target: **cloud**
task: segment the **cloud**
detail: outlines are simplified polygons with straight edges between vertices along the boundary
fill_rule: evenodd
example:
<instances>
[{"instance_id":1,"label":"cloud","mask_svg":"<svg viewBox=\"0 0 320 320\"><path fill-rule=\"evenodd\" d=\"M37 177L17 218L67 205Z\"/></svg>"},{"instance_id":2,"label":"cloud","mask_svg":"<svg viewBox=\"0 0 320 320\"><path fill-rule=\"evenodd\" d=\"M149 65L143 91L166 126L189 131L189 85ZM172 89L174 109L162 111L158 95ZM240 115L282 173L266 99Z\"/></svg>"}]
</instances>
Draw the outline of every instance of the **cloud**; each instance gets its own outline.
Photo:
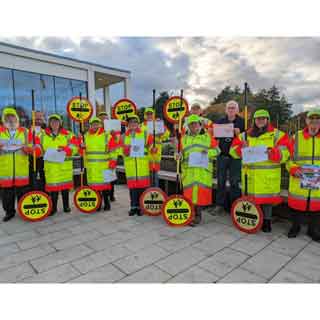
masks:
<instances>
[{"instance_id":1,"label":"cloud","mask_svg":"<svg viewBox=\"0 0 320 320\"><path fill-rule=\"evenodd\" d=\"M293 104L296 112L314 105L320 105L319 85L320 81L320 38L250 38L246 37L230 38L206 38L202 37L190 38L177 37L159 38L106 38L86 37L82 38L36 37L19 37L15 38L2 38L3 41L90 61L132 71L132 93L131 98L140 106L150 105L153 87L158 90L178 90L183 87L189 101L200 100L205 106L224 87L228 85L242 87L246 80L253 91L277 85Z\"/></svg>"}]
</instances>

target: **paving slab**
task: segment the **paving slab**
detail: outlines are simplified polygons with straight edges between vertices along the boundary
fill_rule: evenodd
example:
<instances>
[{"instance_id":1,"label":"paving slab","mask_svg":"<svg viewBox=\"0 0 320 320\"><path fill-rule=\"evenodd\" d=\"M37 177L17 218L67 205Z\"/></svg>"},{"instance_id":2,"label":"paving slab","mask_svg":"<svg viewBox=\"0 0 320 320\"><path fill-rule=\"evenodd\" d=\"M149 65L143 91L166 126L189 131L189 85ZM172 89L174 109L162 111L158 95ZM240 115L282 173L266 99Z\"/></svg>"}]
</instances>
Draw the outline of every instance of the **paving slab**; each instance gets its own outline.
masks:
<instances>
[{"instance_id":1,"label":"paving slab","mask_svg":"<svg viewBox=\"0 0 320 320\"><path fill-rule=\"evenodd\" d=\"M23 264L4 270L0 271L0 282L3 283L10 283L19 282L26 278L31 276L35 274L34 270L29 263L23 263Z\"/></svg>"},{"instance_id":2,"label":"paving slab","mask_svg":"<svg viewBox=\"0 0 320 320\"><path fill-rule=\"evenodd\" d=\"M59 251L57 251L46 256L36 259L31 260L30 262L35 269L40 273L48 270L55 267L78 259L84 256L91 254L93 250L83 245L80 245L75 247L69 248Z\"/></svg>"},{"instance_id":3,"label":"paving slab","mask_svg":"<svg viewBox=\"0 0 320 320\"><path fill-rule=\"evenodd\" d=\"M203 261L198 266L211 272L220 277L222 277L237 267L249 258L249 256L245 254L234 250L229 248L225 248L211 257Z\"/></svg>"},{"instance_id":4,"label":"paving slab","mask_svg":"<svg viewBox=\"0 0 320 320\"><path fill-rule=\"evenodd\" d=\"M111 264L109 264L94 270L93 270L85 274L70 281L72 283L110 283L115 282L125 277L125 273L122 272Z\"/></svg>"},{"instance_id":5,"label":"paving slab","mask_svg":"<svg viewBox=\"0 0 320 320\"><path fill-rule=\"evenodd\" d=\"M63 283L75 278L79 276L81 272L79 272L73 268L70 264L67 264L51 269L48 271L36 274L34 276L30 277L24 279L23 282L28 283Z\"/></svg>"},{"instance_id":6,"label":"paving slab","mask_svg":"<svg viewBox=\"0 0 320 320\"><path fill-rule=\"evenodd\" d=\"M167 251L161 248L154 245L152 245L124 258L118 260L112 263L116 266L122 271L129 275L149 265L150 265L164 257L168 256L169 254Z\"/></svg>"},{"instance_id":7,"label":"paving slab","mask_svg":"<svg viewBox=\"0 0 320 320\"><path fill-rule=\"evenodd\" d=\"M102 266L126 256L127 256L133 253L122 245L117 245L112 247L89 255L80 259L73 261L72 265L83 274L84 274L92 270Z\"/></svg>"},{"instance_id":8,"label":"paving slab","mask_svg":"<svg viewBox=\"0 0 320 320\"><path fill-rule=\"evenodd\" d=\"M206 254L203 252L194 248L187 248L176 253L172 254L165 258L158 261L155 265L164 271L174 276L181 272L185 271L192 266L198 263L206 258Z\"/></svg>"},{"instance_id":9,"label":"paving slab","mask_svg":"<svg viewBox=\"0 0 320 320\"><path fill-rule=\"evenodd\" d=\"M171 278L172 278L172 276L153 265L146 267L141 270L130 275L120 280L121 283L158 283L165 282Z\"/></svg>"},{"instance_id":10,"label":"paving slab","mask_svg":"<svg viewBox=\"0 0 320 320\"><path fill-rule=\"evenodd\" d=\"M197 266L195 266L183 272L172 278L167 282L170 283L211 283L216 282L219 278L218 276L201 268Z\"/></svg>"},{"instance_id":11,"label":"paving slab","mask_svg":"<svg viewBox=\"0 0 320 320\"><path fill-rule=\"evenodd\" d=\"M254 273L264 278L269 279L271 278L285 265L291 260L291 257L281 254L267 247L259 252L258 254L252 257L241 265L241 268L245 269Z\"/></svg>"},{"instance_id":12,"label":"paving slab","mask_svg":"<svg viewBox=\"0 0 320 320\"><path fill-rule=\"evenodd\" d=\"M236 268L218 281L218 283L240 283L244 284L253 283L265 283L268 281L267 280L247 270L240 268Z\"/></svg>"}]
</instances>

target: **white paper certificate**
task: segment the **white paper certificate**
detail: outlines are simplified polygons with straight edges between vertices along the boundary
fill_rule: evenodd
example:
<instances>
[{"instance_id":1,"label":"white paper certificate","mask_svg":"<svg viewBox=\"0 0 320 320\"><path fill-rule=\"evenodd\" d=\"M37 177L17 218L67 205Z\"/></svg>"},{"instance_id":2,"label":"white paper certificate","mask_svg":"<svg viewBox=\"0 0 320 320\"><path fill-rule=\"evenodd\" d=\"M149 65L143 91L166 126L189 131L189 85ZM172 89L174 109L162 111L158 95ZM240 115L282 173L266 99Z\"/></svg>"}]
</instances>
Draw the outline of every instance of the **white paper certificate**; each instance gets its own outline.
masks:
<instances>
[{"instance_id":1,"label":"white paper certificate","mask_svg":"<svg viewBox=\"0 0 320 320\"><path fill-rule=\"evenodd\" d=\"M320 188L320 167L313 165L304 165L306 166L302 166L302 171L303 173L300 182L300 186L302 189L315 190L319 190Z\"/></svg>"},{"instance_id":2,"label":"white paper certificate","mask_svg":"<svg viewBox=\"0 0 320 320\"><path fill-rule=\"evenodd\" d=\"M234 124L232 123L228 124L214 124L213 127L214 137L219 138L226 138L228 137L233 138L234 136Z\"/></svg>"},{"instance_id":3,"label":"white paper certificate","mask_svg":"<svg viewBox=\"0 0 320 320\"><path fill-rule=\"evenodd\" d=\"M52 148L48 148L46 152L45 151L44 159L45 161L52 162L60 163L64 162L66 155L67 154L63 151L57 151L56 149Z\"/></svg>"},{"instance_id":4,"label":"white paper certificate","mask_svg":"<svg viewBox=\"0 0 320 320\"><path fill-rule=\"evenodd\" d=\"M242 159L243 163L247 164L261 162L267 161L268 159L267 147L265 146L258 146L256 147L247 147L242 149Z\"/></svg>"},{"instance_id":5,"label":"white paper certificate","mask_svg":"<svg viewBox=\"0 0 320 320\"><path fill-rule=\"evenodd\" d=\"M106 132L115 131L121 131L121 121L113 119L109 120L107 119L105 120L104 121L104 129Z\"/></svg>"},{"instance_id":6,"label":"white paper certificate","mask_svg":"<svg viewBox=\"0 0 320 320\"><path fill-rule=\"evenodd\" d=\"M209 158L208 160L208 155L207 153L197 152L192 152L189 156L189 164L188 162L189 167L194 167L203 168L207 169L208 168Z\"/></svg>"},{"instance_id":7,"label":"white paper certificate","mask_svg":"<svg viewBox=\"0 0 320 320\"><path fill-rule=\"evenodd\" d=\"M131 143L130 153L130 157L143 157L144 155L144 140L142 139L138 139L132 138Z\"/></svg>"},{"instance_id":8,"label":"white paper certificate","mask_svg":"<svg viewBox=\"0 0 320 320\"><path fill-rule=\"evenodd\" d=\"M117 176L115 170L108 169L103 171L104 182L108 183L109 182L115 181L117 178Z\"/></svg>"},{"instance_id":9,"label":"white paper certificate","mask_svg":"<svg viewBox=\"0 0 320 320\"><path fill-rule=\"evenodd\" d=\"M164 121L162 120L158 120L156 121L155 122L155 133L158 134L163 134L165 130L164 129ZM148 128L148 132L149 134L153 134L153 121L148 121L147 124Z\"/></svg>"}]
</instances>

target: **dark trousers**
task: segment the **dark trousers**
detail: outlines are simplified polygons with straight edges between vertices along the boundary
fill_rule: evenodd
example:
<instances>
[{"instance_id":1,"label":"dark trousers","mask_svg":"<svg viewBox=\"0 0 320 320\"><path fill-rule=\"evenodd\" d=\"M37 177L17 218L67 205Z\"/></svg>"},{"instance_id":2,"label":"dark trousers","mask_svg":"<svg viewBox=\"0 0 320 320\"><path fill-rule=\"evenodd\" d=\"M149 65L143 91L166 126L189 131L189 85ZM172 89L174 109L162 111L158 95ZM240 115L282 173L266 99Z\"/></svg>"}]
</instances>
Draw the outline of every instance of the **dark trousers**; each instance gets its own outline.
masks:
<instances>
[{"instance_id":1,"label":"dark trousers","mask_svg":"<svg viewBox=\"0 0 320 320\"><path fill-rule=\"evenodd\" d=\"M110 197L111 198L115 197L114 196L114 186L116 183L116 181L112 181L111 184L111 190L109 191Z\"/></svg>"},{"instance_id":2,"label":"dark trousers","mask_svg":"<svg viewBox=\"0 0 320 320\"><path fill-rule=\"evenodd\" d=\"M217 174L217 181L218 179L216 194L216 204L224 207L226 202L226 180L229 175L230 191L230 201L231 205L237 198L241 197L241 191L240 187L241 179L241 160L232 158L224 155L220 155L217 159L217 169L216 167Z\"/></svg>"},{"instance_id":3,"label":"dark trousers","mask_svg":"<svg viewBox=\"0 0 320 320\"><path fill-rule=\"evenodd\" d=\"M2 197L2 202L3 208L6 214L6 215L11 216L9 215L14 215L16 211L15 208L15 201L16 197L18 202L22 196L26 193L27 189L27 187L12 187L8 188L3 188Z\"/></svg>"},{"instance_id":4,"label":"dark trousers","mask_svg":"<svg viewBox=\"0 0 320 320\"><path fill-rule=\"evenodd\" d=\"M68 208L69 208L69 190L63 190L61 191L63 203L63 208L64 210ZM57 211L57 206L59 193L58 191L56 192L50 192L50 196L52 201L53 211Z\"/></svg>"},{"instance_id":5,"label":"dark trousers","mask_svg":"<svg viewBox=\"0 0 320 320\"><path fill-rule=\"evenodd\" d=\"M31 155L29 158L29 172L30 186L30 190L39 190L45 192L45 182L44 165L44 161L42 157L36 159L36 172L33 172L33 158Z\"/></svg>"},{"instance_id":6,"label":"dark trousers","mask_svg":"<svg viewBox=\"0 0 320 320\"><path fill-rule=\"evenodd\" d=\"M292 223L296 225L300 225L304 222L306 222L307 223L309 228L317 227L318 229L320 226L320 212L314 212L304 211L306 212L296 210L290 208L291 218Z\"/></svg>"},{"instance_id":7,"label":"dark trousers","mask_svg":"<svg viewBox=\"0 0 320 320\"><path fill-rule=\"evenodd\" d=\"M109 199L109 197L111 190L102 190L101 192L100 190L101 202L102 204L102 200L104 201L104 205L107 206L105 205L110 204Z\"/></svg>"},{"instance_id":8,"label":"dark trousers","mask_svg":"<svg viewBox=\"0 0 320 320\"><path fill-rule=\"evenodd\" d=\"M138 208L140 207L139 200L141 195L145 190L145 188L137 188L133 189L129 189L130 195L130 205L132 209L134 208Z\"/></svg>"}]
</instances>

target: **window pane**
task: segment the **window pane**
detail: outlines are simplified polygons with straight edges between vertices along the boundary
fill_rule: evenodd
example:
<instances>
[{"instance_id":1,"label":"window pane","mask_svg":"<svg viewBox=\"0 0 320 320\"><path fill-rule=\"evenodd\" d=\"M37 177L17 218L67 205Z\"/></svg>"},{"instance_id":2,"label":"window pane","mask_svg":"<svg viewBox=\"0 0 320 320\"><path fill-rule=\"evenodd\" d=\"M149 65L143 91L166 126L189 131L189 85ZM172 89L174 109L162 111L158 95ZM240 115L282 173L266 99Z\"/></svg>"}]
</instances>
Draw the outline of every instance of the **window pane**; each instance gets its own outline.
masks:
<instances>
[{"instance_id":1,"label":"window pane","mask_svg":"<svg viewBox=\"0 0 320 320\"><path fill-rule=\"evenodd\" d=\"M32 89L35 90L35 109L37 110L41 109L41 102L40 95L41 97L40 82L40 75L38 74L21 71L14 70L14 85L16 101L16 108L18 113L20 117L20 122L22 126L30 127L31 123L32 99Z\"/></svg>"},{"instance_id":2,"label":"window pane","mask_svg":"<svg viewBox=\"0 0 320 320\"><path fill-rule=\"evenodd\" d=\"M52 76L42 75L40 75L40 87L41 91L40 98L40 104L41 106L39 111L43 112L45 116L45 119L47 119L48 115L52 113L55 113L55 106L54 85L54 81Z\"/></svg>"},{"instance_id":3,"label":"window pane","mask_svg":"<svg viewBox=\"0 0 320 320\"><path fill-rule=\"evenodd\" d=\"M13 85L12 78L12 71L9 69L0 68L0 114L2 114L2 109L7 106L14 105Z\"/></svg>"},{"instance_id":4,"label":"window pane","mask_svg":"<svg viewBox=\"0 0 320 320\"><path fill-rule=\"evenodd\" d=\"M78 125L73 123L69 118L66 111L67 104L70 99L75 96L79 96L80 91L83 97L87 97L87 87L86 82L56 77L55 78L55 83L56 105L56 112L63 116L64 122L64 127L71 129L75 132L78 132Z\"/></svg>"}]
</instances>

